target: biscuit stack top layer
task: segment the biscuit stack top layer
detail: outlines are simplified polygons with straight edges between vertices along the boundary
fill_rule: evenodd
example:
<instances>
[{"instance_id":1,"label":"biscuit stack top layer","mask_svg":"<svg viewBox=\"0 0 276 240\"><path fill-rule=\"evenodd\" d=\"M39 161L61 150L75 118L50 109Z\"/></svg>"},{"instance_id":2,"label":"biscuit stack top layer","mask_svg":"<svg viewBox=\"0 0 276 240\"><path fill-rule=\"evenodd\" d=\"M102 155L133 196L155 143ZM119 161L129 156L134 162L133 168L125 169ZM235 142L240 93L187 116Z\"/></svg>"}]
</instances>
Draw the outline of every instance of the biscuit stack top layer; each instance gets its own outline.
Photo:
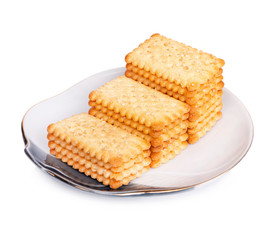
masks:
<instances>
[{"instance_id":1,"label":"biscuit stack top layer","mask_svg":"<svg viewBox=\"0 0 276 240\"><path fill-rule=\"evenodd\" d=\"M160 130L178 119L186 113L189 112L189 105L185 103L176 100L155 90L152 89L124 76L121 76L105 84L101 87L91 93L89 97L91 101L95 101L97 104L101 104L102 106L114 111L116 113L120 113L120 115L151 128L155 130Z\"/></svg>"},{"instance_id":2,"label":"biscuit stack top layer","mask_svg":"<svg viewBox=\"0 0 276 240\"><path fill-rule=\"evenodd\" d=\"M157 76L182 87L188 87L194 84L204 84L217 73L224 64L224 60L218 58L212 55L165 37L158 34L155 34L126 56L126 62Z\"/></svg>"},{"instance_id":3,"label":"biscuit stack top layer","mask_svg":"<svg viewBox=\"0 0 276 240\"><path fill-rule=\"evenodd\" d=\"M148 142L129 133L113 126L101 120L89 115L89 114L84 113L82 114L76 115L53 124L49 125L47 133L52 134L60 139L77 147L87 153L92 157L95 157L100 160L111 163L113 165L120 165L121 163L129 161L129 159L134 158L145 150L149 149L150 146Z\"/></svg>"}]
</instances>

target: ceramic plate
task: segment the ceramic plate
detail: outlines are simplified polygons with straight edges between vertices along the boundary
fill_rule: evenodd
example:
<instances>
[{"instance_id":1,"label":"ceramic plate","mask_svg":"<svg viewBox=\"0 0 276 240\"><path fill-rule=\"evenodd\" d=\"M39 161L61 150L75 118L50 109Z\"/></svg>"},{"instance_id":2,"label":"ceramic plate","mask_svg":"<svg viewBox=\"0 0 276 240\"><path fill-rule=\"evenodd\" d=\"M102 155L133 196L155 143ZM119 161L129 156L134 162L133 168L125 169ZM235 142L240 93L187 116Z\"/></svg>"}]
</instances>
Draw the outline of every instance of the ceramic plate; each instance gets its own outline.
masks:
<instances>
[{"instance_id":1,"label":"ceramic plate","mask_svg":"<svg viewBox=\"0 0 276 240\"><path fill-rule=\"evenodd\" d=\"M25 144L25 152L36 165L57 178L80 189L93 192L112 195L125 195L168 192L183 190L198 185L214 178L231 169L245 156L251 145L253 138L253 124L250 116L243 104L228 90L224 88L223 103L223 117L200 141L195 144L189 146L180 154L173 159L157 168L149 171L129 184L116 190L111 189L75 170L59 160L50 154L47 143L47 133L46 129L49 124L82 112L88 112L89 108L88 103L88 96L91 91L96 89L105 83L119 76L124 74L125 68L118 68L96 74L82 81L59 95L46 100L32 107L25 115L22 121L22 131Z\"/></svg>"}]
</instances>

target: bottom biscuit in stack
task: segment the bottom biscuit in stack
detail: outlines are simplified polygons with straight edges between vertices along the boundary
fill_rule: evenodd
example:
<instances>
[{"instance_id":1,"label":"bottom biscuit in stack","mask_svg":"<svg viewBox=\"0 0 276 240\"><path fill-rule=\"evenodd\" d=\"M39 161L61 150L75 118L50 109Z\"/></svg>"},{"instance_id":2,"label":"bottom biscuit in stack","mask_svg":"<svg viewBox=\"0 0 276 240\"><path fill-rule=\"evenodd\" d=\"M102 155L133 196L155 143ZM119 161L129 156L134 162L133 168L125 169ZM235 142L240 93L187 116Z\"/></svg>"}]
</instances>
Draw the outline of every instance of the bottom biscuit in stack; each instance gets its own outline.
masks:
<instances>
[{"instance_id":1,"label":"bottom biscuit in stack","mask_svg":"<svg viewBox=\"0 0 276 240\"><path fill-rule=\"evenodd\" d=\"M60 121L56 123L49 125L48 129L48 134L50 153L54 155L74 168L97 180L105 185L108 185L115 190L123 185L127 185L130 181L138 177L149 169L150 161L150 144L144 140L85 113L83 113Z\"/></svg>"}]
</instances>

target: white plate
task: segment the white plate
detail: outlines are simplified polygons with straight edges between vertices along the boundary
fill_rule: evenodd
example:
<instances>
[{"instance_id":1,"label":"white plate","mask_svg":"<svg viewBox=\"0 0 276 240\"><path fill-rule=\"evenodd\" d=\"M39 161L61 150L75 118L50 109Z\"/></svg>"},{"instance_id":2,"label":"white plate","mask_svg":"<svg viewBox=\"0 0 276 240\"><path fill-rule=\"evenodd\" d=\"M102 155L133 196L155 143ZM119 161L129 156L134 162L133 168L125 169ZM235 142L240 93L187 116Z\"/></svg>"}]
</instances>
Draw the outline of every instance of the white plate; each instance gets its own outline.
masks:
<instances>
[{"instance_id":1,"label":"white plate","mask_svg":"<svg viewBox=\"0 0 276 240\"><path fill-rule=\"evenodd\" d=\"M32 107L25 115L22 121L22 127L23 137L26 144L25 152L35 164L45 170L52 175L74 186L84 190L106 194L117 195L123 195L177 191L192 187L205 182L218 176L234 167L245 155L250 148L253 138L253 124L250 116L243 104L228 90L224 88L223 103L223 117L216 124L200 141L193 145L189 145L184 151L172 160L155 169L152 169L126 186L113 190L82 174L68 166L49 154L47 142L47 133L46 129L49 124L82 112L88 112L89 108L88 103L88 97L89 93L105 83L119 76L124 74L125 68L118 68L96 74L82 81L59 95L46 100Z\"/></svg>"}]
</instances>

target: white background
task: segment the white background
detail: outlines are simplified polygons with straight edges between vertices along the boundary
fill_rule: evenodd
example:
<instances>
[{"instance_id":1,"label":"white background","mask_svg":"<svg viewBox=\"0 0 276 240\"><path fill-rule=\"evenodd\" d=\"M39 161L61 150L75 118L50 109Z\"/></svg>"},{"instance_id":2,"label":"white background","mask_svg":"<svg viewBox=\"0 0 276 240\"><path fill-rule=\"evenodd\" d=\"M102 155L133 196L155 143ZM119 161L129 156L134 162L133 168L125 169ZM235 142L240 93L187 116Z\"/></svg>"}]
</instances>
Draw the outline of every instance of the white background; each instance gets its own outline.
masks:
<instances>
[{"instance_id":1,"label":"white background","mask_svg":"<svg viewBox=\"0 0 276 240\"><path fill-rule=\"evenodd\" d=\"M182 239L275 239L275 216L276 212L275 181L276 164L275 143L275 65L276 61L275 34L275 8L272 1L141 1L17 1L0 1L0 38L1 156L1 188L0 239ZM38 169L25 155L20 126L23 115L35 103L57 94L94 73L116 67L124 66L124 56L152 34L157 32L225 59L224 80L227 88L240 98L251 114L255 127L255 138L251 149L243 161L228 173L214 180L192 189L178 193L132 197L110 197L84 192L60 182Z\"/></svg>"}]
</instances>

